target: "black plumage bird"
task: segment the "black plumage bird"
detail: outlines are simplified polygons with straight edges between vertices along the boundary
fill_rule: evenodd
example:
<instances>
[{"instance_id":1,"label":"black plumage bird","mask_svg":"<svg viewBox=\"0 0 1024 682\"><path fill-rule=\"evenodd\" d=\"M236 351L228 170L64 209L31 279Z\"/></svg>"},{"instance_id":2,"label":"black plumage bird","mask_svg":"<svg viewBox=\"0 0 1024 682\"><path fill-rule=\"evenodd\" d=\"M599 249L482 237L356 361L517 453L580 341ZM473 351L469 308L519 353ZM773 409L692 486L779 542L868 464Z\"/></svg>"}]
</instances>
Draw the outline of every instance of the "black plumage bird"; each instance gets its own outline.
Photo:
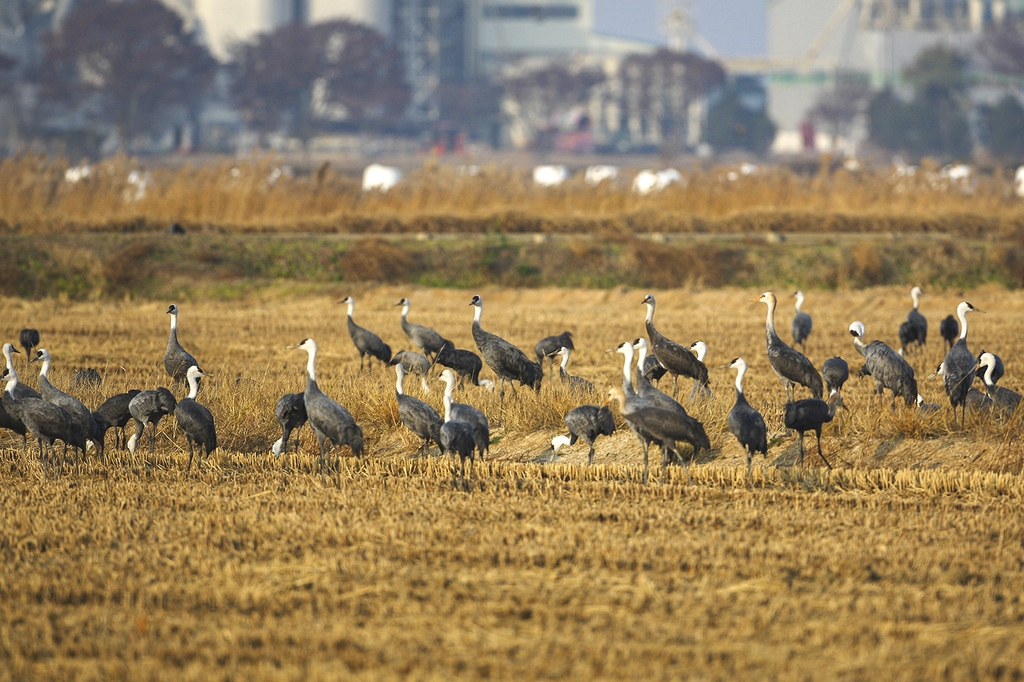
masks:
<instances>
[{"instance_id":1,"label":"black plumage bird","mask_svg":"<svg viewBox=\"0 0 1024 682\"><path fill-rule=\"evenodd\" d=\"M797 383L810 389L814 397L820 399L823 392L822 380L817 370L807 357L786 344L778 337L775 326L776 296L771 292L766 292L754 301L765 303L768 307L766 319L766 343L769 362L772 368L782 381L785 387L788 401L794 400L794 388Z\"/></svg>"},{"instance_id":2,"label":"black plumage bird","mask_svg":"<svg viewBox=\"0 0 1024 682\"><path fill-rule=\"evenodd\" d=\"M741 358L734 358L727 367L737 370L735 385L736 391L736 400L727 417L727 423L730 431L737 439L747 454L748 480L752 475L752 460L755 453L760 453L767 457L767 428L762 415L747 401L743 389L743 379L748 367L746 362Z\"/></svg>"},{"instance_id":3,"label":"black plumage bird","mask_svg":"<svg viewBox=\"0 0 1024 682\"><path fill-rule=\"evenodd\" d=\"M39 345L40 341L40 335L38 330L33 328L25 328L20 331L19 338L20 345L25 349L25 355L27 359L33 358L32 349Z\"/></svg>"},{"instance_id":4,"label":"black plumage bird","mask_svg":"<svg viewBox=\"0 0 1024 682\"><path fill-rule=\"evenodd\" d=\"M347 305L347 326L350 336L360 355L360 371L363 371L364 358L369 357L367 361L368 367L372 369L372 359L376 358L379 362L386 364L390 362L392 355L391 348L376 334L354 323L353 317L355 301L353 297L349 296L339 302Z\"/></svg>"},{"instance_id":5,"label":"black plumage bird","mask_svg":"<svg viewBox=\"0 0 1024 682\"><path fill-rule=\"evenodd\" d=\"M946 355L942 365L944 369L944 387L954 411L954 427L957 407L961 407L961 429L965 421L967 393L972 386L975 376L976 360L967 346L967 314L974 311L981 312L968 302L964 301L957 306L957 314L960 326L960 334L959 338Z\"/></svg>"},{"instance_id":6,"label":"black plumage bird","mask_svg":"<svg viewBox=\"0 0 1024 682\"><path fill-rule=\"evenodd\" d=\"M924 292L916 285L911 291L913 306L906 319L900 326L898 330L898 335L901 343L900 354L905 354L912 343L920 347L926 345L928 326L927 320L919 311L919 298Z\"/></svg>"},{"instance_id":7,"label":"black plumage bird","mask_svg":"<svg viewBox=\"0 0 1024 682\"><path fill-rule=\"evenodd\" d=\"M456 348L449 341L435 357L435 363L451 369L459 376L459 389L463 388L464 379L468 379L473 386L483 386L489 390L493 389L494 382L488 379L481 380L479 376L483 363L479 355L469 350Z\"/></svg>"},{"instance_id":8,"label":"black plumage bird","mask_svg":"<svg viewBox=\"0 0 1024 682\"><path fill-rule=\"evenodd\" d=\"M825 361L822 370L822 376L824 380L826 391L830 394L834 391L840 391L849 377L849 367L847 362L840 357L836 356Z\"/></svg>"},{"instance_id":9,"label":"black plumage bird","mask_svg":"<svg viewBox=\"0 0 1024 682\"><path fill-rule=\"evenodd\" d=\"M568 348L571 352L575 350L573 339L573 334L569 331L565 331L561 334L548 336L543 338L535 344L534 350L537 358L537 362L543 366L546 358L550 364L553 359L552 355L557 352L559 348L563 347Z\"/></svg>"},{"instance_id":10,"label":"black plumage bird","mask_svg":"<svg viewBox=\"0 0 1024 682\"><path fill-rule=\"evenodd\" d=\"M946 344L948 349L951 349L959 335L959 327L956 319L953 315L949 315L940 322L940 334L943 338Z\"/></svg>"},{"instance_id":11,"label":"black plumage bird","mask_svg":"<svg viewBox=\"0 0 1024 682\"><path fill-rule=\"evenodd\" d=\"M594 444L600 435L612 436L616 430L614 418L608 406L584 405L569 411L565 416L564 420L570 436L556 436L552 441L552 446L555 456L561 447L573 445L581 438L589 445L588 465L592 464L595 451Z\"/></svg>"},{"instance_id":12,"label":"black plumage bird","mask_svg":"<svg viewBox=\"0 0 1024 682\"><path fill-rule=\"evenodd\" d=\"M707 367L698 360L688 349L666 337L658 331L654 324L654 318L656 307L656 302L652 294L647 294L640 303L647 306L645 324L652 352L659 362L673 377L673 396L678 393L678 379L680 375L694 379L696 384L691 394L691 400L698 386L706 395L710 395Z\"/></svg>"},{"instance_id":13,"label":"black plumage bird","mask_svg":"<svg viewBox=\"0 0 1024 682\"><path fill-rule=\"evenodd\" d=\"M273 454L277 457L288 450L288 444L293 431L298 431L307 421L307 417L303 393L284 394L279 400L275 409L275 416L282 430L282 437L276 441L272 447ZM295 445L298 449L298 437L296 434Z\"/></svg>"},{"instance_id":14,"label":"black plumage bird","mask_svg":"<svg viewBox=\"0 0 1024 682\"><path fill-rule=\"evenodd\" d=\"M177 335L177 327L179 311L177 304L171 304L166 312L170 317L170 329L164 359L164 366L167 373L175 382L185 383L189 367L199 364L195 357L180 345Z\"/></svg>"},{"instance_id":15,"label":"black plumage bird","mask_svg":"<svg viewBox=\"0 0 1024 682\"><path fill-rule=\"evenodd\" d=\"M209 456L217 447L217 438L214 418L210 410L196 400L198 392L198 384L200 377L209 376L197 366L191 366L187 372L186 379L189 386L189 394L177 403L174 413L178 425L185 434L189 450L189 461L187 467L189 472L194 456L194 447L200 451L200 455L197 467L201 469L204 456Z\"/></svg>"},{"instance_id":16,"label":"black plumage bird","mask_svg":"<svg viewBox=\"0 0 1024 682\"><path fill-rule=\"evenodd\" d=\"M172 393L166 387L160 387L156 389L142 391L129 401L129 410L135 422L135 433L129 438L127 448L134 455L139 439L142 435L147 424L150 425L149 439L150 443L149 453L153 455L155 448L155 431L162 417L174 413L177 403Z\"/></svg>"},{"instance_id":17,"label":"black plumage bird","mask_svg":"<svg viewBox=\"0 0 1024 682\"><path fill-rule=\"evenodd\" d=\"M124 449L127 445L125 433L125 428L131 417L129 406L131 400L142 391L133 388L127 392L115 395L109 398L93 412L98 421L102 420L101 427L105 427L104 431L111 428L116 429L115 436L114 449Z\"/></svg>"},{"instance_id":18,"label":"black plumage bird","mask_svg":"<svg viewBox=\"0 0 1024 682\"><path fill-rule=\"evenodd\" d=\"M533 389L539 393L543 377L543 371L540 364L529 360L524 352L509 342L495 334L483 330L480 323L482 312L482 298L475 294L469 304L474 307L474 317L471 331L475 342L484 360L499 379L499 419L503 413L504 382L518 382Z\"/></svg>"},{"instance_id":19,"label":"black plumage bird","mask_svg":"<svg viewBox=\"0 0 1024 682\"><path fill-rule=\"evenodd\" d=\"M829 469L833 468L823 454L821 448L820 438L823 425L832 421L838 407L844 407L840 393L833 393L827 402L819 399L805 399L793 402L788 402L785 407L784 422L786 427L799 432L800 452L800 465L804 460L804 450L803 443L804 433L809 430L815 431L818 447L818 453Z\"/></svg>"}]
</instances>

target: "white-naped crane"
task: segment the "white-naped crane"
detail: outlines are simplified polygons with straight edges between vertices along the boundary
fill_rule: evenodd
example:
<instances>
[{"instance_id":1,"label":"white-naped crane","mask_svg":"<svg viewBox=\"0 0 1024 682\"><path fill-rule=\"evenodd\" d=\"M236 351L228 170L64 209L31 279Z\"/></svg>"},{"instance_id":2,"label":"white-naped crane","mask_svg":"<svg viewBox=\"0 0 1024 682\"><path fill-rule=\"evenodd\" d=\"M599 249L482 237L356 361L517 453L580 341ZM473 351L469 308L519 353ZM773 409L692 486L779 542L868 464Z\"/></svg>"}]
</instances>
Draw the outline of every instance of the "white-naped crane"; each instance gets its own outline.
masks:
<instances>
[{"instance_id":1,"label":"white-naped crane","mask_svg":"<svg viewBox=\"0 0 1024 682\"><path fill-rule=\"evenodd\" d=\"M194 456L194 448L200 452L197 468L201 469L204 456L209 457L217 447L217 436L214 418L210 410L196 400L198 393L199 382L200 378L209 375L201 370L198 366L194 365L187 370L186 379L190 389L188 395L177 403L174 413L178 425L185 434L189 451L189 462L186 470L190 471Z\"/></svg>"},{"instance_id":2,"label":"white-naped crane","mask_svg":"<svg viewBox=\"0 0 1024 682\"><path fill-rule=\"evenodd\" d=\"M737 370L735 383L736 395L736 400L727 417L727 423L730 431L737 439L746 452L748 480L752 479L752 461L755 454L760 453L766 457L768 449L767 440L767 428L763 417L760 412L751 405L746 398L743 389L743 379L748 368L746 361L742 358L735 358L726 367Z\"/></svg>"},{"instance_id":3,"label":"white-naped crane","mask_svg":"<svg viewBox=\"0 0 1024 682\"><path fill-rule=\"evenodd\" d=\"M920 287L914 286L911 291L913 306L906 319L900 326L898 330L898 335L901 345L900 354L904 355L912 344L922 347L926 344L928 327L927 320L919 310L919 297L924 294Z\"/></svg>"},{"instance_id":4,"label":"white-naped crane","mask_svg":"<svg viewBox=\"0 0 1024 682\"><path fill-rule=\"evenodd\" d=\"M375 333L356 324L353 319L355 300L351 295L339 302L347 305L347 327L350 337L360 355L360 373L363 369L364 359L366 359L368 370L372 368L372 361L375 357L379 362L385 365L390 362L392 355L391 348Z\"/></svg>"},{"instance_id":5,"label":"white-naped crane","mask_svg":"<svg viewBox=\"0 0 1024 682\"><path fill-rule=\"evenodd\" d=\"M474 307L474 317L471 330L475 342L484 360L499 379L499 420L503 415L503 402L505 391L504 385L507 380L514 387L513 381L532 388L539 393L543 377L543 370L539 363L530 361L524 352L514 345L497 335L482 329L480 322L483 308L482 298L478 295L474 295L469 304Z\"/></svg>"},{"instance_id":6,"label":"white-naped crane","mask_svg":"<svg viewBox=\"0 0 1024 682\"><path fill-rule=\"evenodd\" d=\"M319 447L319 461L322 483L326 486L326 457L333 444L340 448L346 445L350 447L354 455L362 456L364 448L363 431L346 408L326 395L318 386L316 378L316 359L318 348L316 342L309 337L288 348L296 348L307 352L306 385L303 396L308 420L317 438ZM336 466L339 472L339 487L340 485L340 466Z\"/></svg>"},{"instance_id":7,"label":"white-naped crane","mask_svg":"<svg viewBox=\"0 0 1024 682\"><path fill-rule=\"evenodd\" d=\"M967 314L971 312L984 312L974 307L971 303L964 301L957 306L957 312L960 328L960 334L959 338L946 355L942 365L944 369L944 386L954 412L954 428L956 423L956 409L961 407L961 429L965 422L967 392L972 386L976 374L975 369L977 362L967 346L967 337L968 333Z\"/></svg>"},{"instance_id":8,"label":"white-naped crane","mask_svg":"<svg viewBox=\"0 0 1024 682\"><path fill-rule=\"evenodd\" d=\"M441 448L440 431L443 421L435 409L424 401L404 394L405 366L400 362L395 364L396 378L396 395L399 417L403 425L423 440L417 453L422 454L427 453L431 440Z\"/></svg>"},{"instance_id":9,"label":"white-naped crane","mask_svg":"<svg viewBox=\"0 0 1024 682\"><path fill-rule=\"evenodd\" d=\"M833 392L827 401L814 398L801 400L787 403L785 407L784 420L786 428L799 432L800 454L799 464L803 465L804 457L803 437L806 431L814 430L817 438L818 453L829 469L833 467L822 453L820 438L823 425L832 421L838 407L844 407L841 394Z\"/></svg>"},{"instance_id":10,"label":"white-naped crane","mask_svg":"<svg viewBox=\"0 0 1024 682\"><path fill-rule=\"evenodd\" d=\"M892 391L894 404L897 397L901 397L907 406L915 405L918 393L918 389L914 369L905 358L882 341L876 340L869 343L864 343L865 328L862 322L854 321L849 328L855 348L865 359L865 371L876 381L875 393L881 398L885 389Z\"/></svg>"},{"instance_id":11,"label":"white-naped crane","mask_svg":"<svg viewBox=\"0 0 1024 682\"><path fill-rule=\"evenodd\" d=\"M803 291L799 290L794 293L794 297L796 298L795 307L796 312L792 321L791 328L794 346L799 344L805 351L805 344L807 339L812 331L813 323L811 316L807 313L802 311L801 309L805 299L805 295Z\"/></svg>"},{"instance_id":12,"label":"white-naped crane","mask_svg":"<svg viewBox=\"0 0 1024 682\"><path fill-rule=\"evenodd\" d=\"M775 294L769 291L753 301L767 304L766 329L766 343L769 362L772 368L784 385L788 402L794 401L794 387L798 384L810 389L814 398L821 399L823 392L822 379L817 370L806 356L783 342L777 334L775 324L775 315L777 300Z\"/></svg>"},{"instance_id":13,"label":"white-naped crane","mask_svg":"<svg viewBox=\"0 0 1024 682\"><path fill-rule=\"evenodd\" d=\"M647 294L641 302L646 308L645 326L650 343L650 349L659 362L673 377L673 395L678 395L678 379L680 375L694 379L695 385L691 393L691 400L699 387L706 395L710 395L709 381L707 369L703 362L699 360L685 347L668 338L659 332L654 323L654 317L656 309L656 302L653 294Z\"/></svg>"},{"instance_id":14,"label":"white-naped crane","mask_svg":"<svg viewBox=\"0 0 1024 682\"><path fill-rule=\"evenodd\" d=\"M407 317L410 309L411 303L409 298L402 298L395 306L402 306L401 317L401 325L404 332L414 344L422 350L425 357L432 359L446 344L450 342L433 329L425 326L408 322Z\"/></svg>"}]
</instances>

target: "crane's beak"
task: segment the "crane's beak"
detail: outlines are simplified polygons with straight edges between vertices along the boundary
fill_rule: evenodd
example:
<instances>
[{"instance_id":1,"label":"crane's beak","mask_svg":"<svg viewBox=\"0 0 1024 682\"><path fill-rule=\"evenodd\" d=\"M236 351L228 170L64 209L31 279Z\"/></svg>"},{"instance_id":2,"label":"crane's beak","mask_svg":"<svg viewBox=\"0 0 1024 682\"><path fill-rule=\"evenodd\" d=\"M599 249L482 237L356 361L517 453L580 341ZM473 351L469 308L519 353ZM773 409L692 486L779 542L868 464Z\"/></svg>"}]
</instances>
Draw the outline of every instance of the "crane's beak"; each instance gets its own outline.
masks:
<instances>
[{"instance_id":1,"label":"crane's beak","mask_svg":"<svg viewBox=\"0 0 1024 682\"><path fill-rule=\"evenodd\" d=\"M22 354L17 349L13 347L13 344L11 350L13 353L20 354Z\"/></svg>"}]
</instances>

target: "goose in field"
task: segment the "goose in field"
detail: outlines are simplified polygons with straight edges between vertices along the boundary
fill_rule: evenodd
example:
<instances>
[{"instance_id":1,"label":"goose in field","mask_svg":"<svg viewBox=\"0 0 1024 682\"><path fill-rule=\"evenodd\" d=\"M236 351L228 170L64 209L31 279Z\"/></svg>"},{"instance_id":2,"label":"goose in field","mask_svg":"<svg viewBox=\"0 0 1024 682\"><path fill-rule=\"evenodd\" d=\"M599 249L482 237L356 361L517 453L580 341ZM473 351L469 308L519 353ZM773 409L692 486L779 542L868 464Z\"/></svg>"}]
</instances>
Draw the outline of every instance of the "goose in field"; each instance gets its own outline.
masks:
<instances>
[{"instance_id":1,"label":"goose in field","mask_svg":"<svg viewBox=\"0 0 1024 682\"><path fill-rule=\"evenodd\" d=\"M651 350L658 361L673 377L673 395L678 393L678 379L680 375L692 378L706 394L710 394L707 369L703 362L697 360L689 350L661 334L654 325L654 316L656 308L656 301L652 294L647 294L641 303L647 307L645 322L646 329L650 342Z\"/></svg>"},{"instance_id":2,"label":"goose in field","mask_svg":"<svg viewBox=\"0 0 1024 682\"><path fill-rule=\"evenodd\" d=\"M204 456L209 456L217 447L217 437L214 419L210 409L196 401L200 377L209 375L194 365L187 370L186 379L189 386L188 396L177 402L174 412L178 425L185 434L189 450L189 462L186 470L190 471L194 455L194 446L201 452L197 468L201 469Z\"/></svg>"},{"instance_id":3,"label":"goose in field","mask_svg":"<svg viewBox=\"0 0 1024 682\"><path fill-rule=\"evenodd\" d=\"M177 327L179 311L177 304L171 304L166 312L170 317L170 329L164 359L164 366L167 373L175 382L186 383L188 367L199 364L194 356L187 351L180 345L177 335Z\"/></svg>"},{"instance_id":4,"label":"goose in field","mask_svg":"<svg viewBox=\"0 0 1024 682\"><path fill-rule=\"evenodd\" d=\"M730 431L737 439L747 454L747 461L748 479L752 479L752 461L754 454L759 452L767 458L767 428L762 415L747 400L743 391L743 379L748 368L747 363L741 358L734 358L727 367L737 370L735 383L736 393L736 400L727 417L727 423Z\"/></svg>"},{"instance_id":5,"label":"goose in field","mask_svg":"<svg viewBox=\"0 0 1024 682\"><path fill-rule=\"evenodd\" d=\"M360 373L363 369L364 359L368 356L367 364L368 368L372 369L372 359L376 358L380 362L386 364L390 362L392 354L390 346L382 341L380 337L372 332L355 324L353 317L355 301L351 295L339 302L347 305L347 326L350 336L360 355Z\"/></svg>"},{"instance_id":6,"label":"goose in field","mask_svg":"<svg viewBox=\"0 0 1024 682\"><path fill-rule=\"evenodd\" d=\"M475 294L469 304L474 307L474 319L472 325L472 336L484 360L497 376L499 381L499 419L503 413L504 383L517 381L524 386L529 386L539 393L543 377L543 371L540 364L529 360L523 351L497 335L483 330L480 323L482 312L482 298Z\"/></svg>"},{"instance_id":7,"label":"goose in field","mask_svg":"<svg viewBox=\"0 0 1024 682\"><path fill-rule=\"evenodd\" d=\"M784 384L788 401L792 402L794 398L794 388L797 383L810 389L814 397L820 399L823 391L822 380L816 369L806 356L787 345L781 340L776 332L775 324L776 296L771 292L766 292L754 301L767 304L766 329L766 343L769 362L772 368Z\"/></svg>"},{"instance_id":8,"label":"goose in field","mask_svg":"<svg viewBox=\"0 0 1024 682\"><path fill-rule=\"evenodd\" d=\"M874 378L876 386L875 393L881 398L885 388L893 392L894 405L896 397L902 397L907 406L915 405L918 392L914 369L903 356L881 341L877 340L864 344L865 327L862 322L856 321L850 324L849 330L856 350L865 357L865 371Z\"/></svg>"}]
</instances>

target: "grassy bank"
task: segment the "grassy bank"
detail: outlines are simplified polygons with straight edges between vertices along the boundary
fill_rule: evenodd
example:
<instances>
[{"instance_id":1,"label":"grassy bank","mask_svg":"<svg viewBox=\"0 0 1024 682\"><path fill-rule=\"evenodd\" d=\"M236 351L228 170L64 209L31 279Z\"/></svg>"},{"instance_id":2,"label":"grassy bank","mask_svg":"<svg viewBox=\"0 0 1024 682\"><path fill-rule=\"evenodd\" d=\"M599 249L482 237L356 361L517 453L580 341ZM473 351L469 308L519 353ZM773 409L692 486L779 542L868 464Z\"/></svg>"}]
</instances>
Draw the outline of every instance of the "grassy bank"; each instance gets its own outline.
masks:
<instances>
[{"instance_id":1,"label":"grassy bank","mask_svg":"<svg viewBox=\"0 0 1024 682\"><path fill-rule=\"evenodd\" d=\"M493 285L516 287L718 287L722 286L844 289L889 284L928 284L945 288L963 288L992 282L1014 287L1024 284L1024 245L1014 240L982 240L801 237L772 243L760 237L732 239L656 238L613 235L531 236L488 235L435 238L359 238L351 235L123 234L0 235L5 265L0 271L0 295L34 298L56 296L79 300L130 297L204 296L228 299L278 282L293 285L392 283L463 288Z\"/></svg>"}]
</instances>

